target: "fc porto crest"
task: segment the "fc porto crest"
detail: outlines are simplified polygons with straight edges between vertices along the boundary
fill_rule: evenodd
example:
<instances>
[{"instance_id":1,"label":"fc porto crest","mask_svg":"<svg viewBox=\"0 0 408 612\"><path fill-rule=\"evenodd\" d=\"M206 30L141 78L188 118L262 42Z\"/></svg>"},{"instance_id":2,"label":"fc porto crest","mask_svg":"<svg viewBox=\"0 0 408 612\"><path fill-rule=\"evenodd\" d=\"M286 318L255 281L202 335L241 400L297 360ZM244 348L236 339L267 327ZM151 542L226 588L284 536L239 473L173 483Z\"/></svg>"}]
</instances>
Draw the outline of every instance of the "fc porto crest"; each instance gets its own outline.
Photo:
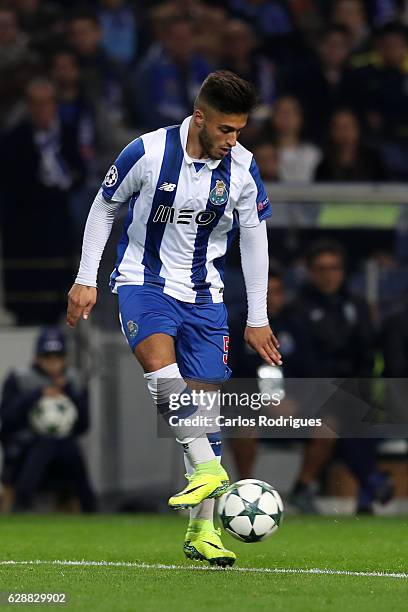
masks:
<instances>
[{"instance_id":1,"label":"fc porto crest","mask_svg":"<svg viewBox=\"0 0 408 612\"><path fill-rule=\"evenodd\" d=\"M210 192L209 199L213 205L224 205L228 200L229 194L227 188L225 184L222 180L216 180L215 186Z\"/></svg>"},{"instance_id":2,"label":"fc porto crest","mask_svg":"<svg viewBox=\"0 0 408 612\"><path fill-rule=\"evenodd\" d=\"M131 338L135 338L138 332L139 328L137 324L133 321L131 321L131 320L127 322L127 327L130 339Z\"/></svg>"}]
</instances>

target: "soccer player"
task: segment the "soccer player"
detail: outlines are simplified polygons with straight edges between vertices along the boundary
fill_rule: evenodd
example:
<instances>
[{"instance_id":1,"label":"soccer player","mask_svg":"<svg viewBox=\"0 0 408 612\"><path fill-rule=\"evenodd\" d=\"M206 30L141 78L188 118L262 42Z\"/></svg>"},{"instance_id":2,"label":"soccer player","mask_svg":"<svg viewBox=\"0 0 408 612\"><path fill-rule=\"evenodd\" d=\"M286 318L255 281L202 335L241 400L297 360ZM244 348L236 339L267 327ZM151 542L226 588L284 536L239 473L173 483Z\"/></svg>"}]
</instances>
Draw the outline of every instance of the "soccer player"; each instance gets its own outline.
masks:
<instances>
[{"instance_id":1,"label":"soccer player","mask_svg":"<svg viewBox=\"0 0 408 612\"><path fill-rule=\"evenodd\" d=\"M213 526L214 500L225 491L229 483L228 475L220 464L221 444L219 428L213 426L193 427L183 424L183 416L205 416L207 406L193 399L192 389L214 389L231 375L227 363L229 341L226 309L223 303L223 283L225 255L234 233L239 226L242 265L248 300L248 314L245 339L270 365L282 363L277 341L268 323L266 304L268 269L268 245L265 219L271 215L270 205L252 154L236 141L256 101L252 85L228 71L218 71L209 75L202 85L196 99L193 114L180 125L158 129L131 142L121 153L108 172L91 208L85 230L80 268L75 283L69 292L67 322L74 327L80 318L87 319L97 299L96 279L100 260L111 229L115 214L123 202L128 203L129 212L118 248L118 257L111 279L111 291L118 294L121 326L132 351L143 368L149 390L157 407L174 431L177 441L183 445L189 482L185 489L169 499L170 508L191 508L184 548L185 556L223 566L234 564L235 553L224 548L219 533ZM175 416L170 405L172 395L192 398Z\"/></svg>"}]
</instances>

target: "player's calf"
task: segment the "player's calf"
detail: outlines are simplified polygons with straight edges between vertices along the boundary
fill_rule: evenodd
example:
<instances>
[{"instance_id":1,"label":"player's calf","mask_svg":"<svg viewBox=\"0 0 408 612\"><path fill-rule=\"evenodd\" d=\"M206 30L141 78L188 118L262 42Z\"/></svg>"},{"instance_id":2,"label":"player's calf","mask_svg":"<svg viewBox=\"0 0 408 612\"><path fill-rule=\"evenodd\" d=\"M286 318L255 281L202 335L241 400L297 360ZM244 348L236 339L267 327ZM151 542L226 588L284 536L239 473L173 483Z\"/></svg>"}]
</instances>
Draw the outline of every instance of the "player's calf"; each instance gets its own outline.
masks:
<instances>
[{"instance_id":1,"label":"player's calf","mask_svg":"<svg viewBox=\"0 0 408 612\"><path fill-rule=\"evenodd\" d=\"M207 498L214 498L220 496L227 488L229 484L228 476L220 464L213 449L214 441L208 439L206 432L212 417L211 410L203 397L196 394L194 399L186 383L180 374L178 366L174 363L154 372L144 374L148 382L148 387L158 410L174 432L177 440L183 447L194 470L193 474L188 477L189 483L183 491L170 498L169 505L174 509L194 507Z\"/></svg>"}]
</instances>

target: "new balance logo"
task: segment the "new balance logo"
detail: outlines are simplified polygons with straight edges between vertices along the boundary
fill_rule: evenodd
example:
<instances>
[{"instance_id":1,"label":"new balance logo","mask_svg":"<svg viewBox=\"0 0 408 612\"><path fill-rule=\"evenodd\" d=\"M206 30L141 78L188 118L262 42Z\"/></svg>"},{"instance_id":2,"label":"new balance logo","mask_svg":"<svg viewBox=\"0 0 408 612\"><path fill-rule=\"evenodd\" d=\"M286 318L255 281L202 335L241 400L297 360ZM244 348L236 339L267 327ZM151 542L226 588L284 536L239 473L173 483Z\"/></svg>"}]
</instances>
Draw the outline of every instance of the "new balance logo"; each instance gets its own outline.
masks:
<instances>
[{"instance_id":1,"label":"new balance logo","mask_svg":"<svg viewBox=\"0 0 408 612\"><path fill-rule=\"evenodd\" d=\"M173 192L176 187L176 184L165 182L157 189L168 192Z\"/></svg>"}]
</instances>

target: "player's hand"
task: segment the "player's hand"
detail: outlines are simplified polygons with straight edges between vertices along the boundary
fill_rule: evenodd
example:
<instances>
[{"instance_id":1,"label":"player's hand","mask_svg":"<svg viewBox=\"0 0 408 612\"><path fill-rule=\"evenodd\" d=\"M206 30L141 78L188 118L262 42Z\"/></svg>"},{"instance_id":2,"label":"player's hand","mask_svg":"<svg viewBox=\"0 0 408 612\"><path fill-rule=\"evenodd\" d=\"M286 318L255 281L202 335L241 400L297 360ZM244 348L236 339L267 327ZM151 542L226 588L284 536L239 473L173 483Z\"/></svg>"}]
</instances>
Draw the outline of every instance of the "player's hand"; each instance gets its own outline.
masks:
<instances>
[{"instance_id":1,"label":"player's hand","mask_svg":"<svg viewBox=\"0 0 408 612\"><path fill-rule=\"evenodd\" d=\"M279 343L277 339L274 335L269 325L262 327L246 327L244 337L245 341L270 365L282 365L281 355L277 349L279 348Z\"/></svg>"},{"instance_id":2,"label":"player's hand","mask_svg":"<svg viewBox=\"0 0 408 612\"><path fill-rule=\"evenodd\" d=\"M57 397L62 392L57 387L53 386L47 386L49 387L44 387L42 390L42 395L45 397Z\"/></svg>"},{"instance_id":3,"label":"player's hand","mask_svg":"<svg viewBox=\"0 0 408 612\"><path fill-rule=\"evenodd\" d=\"M97 300L97 289L94 287L85 286L85 285L74 284L69 292L68 296L67 319L67 324L71 327L75 327L81 317L85 320L88 319L90 313Z\"/></svg>"},{"instance_id":4,"label":"player's hand","mask_svg":"<svg viewBox=\"0 0 408 612\"><path fill-rule=\"evenodd\" d=\"M58 389L61 391L65 388L67 384L67 380L65 376L64 375L60 375L54 378L53 379L53 383L57 389Z\"/></svg>"}]
</instances>

